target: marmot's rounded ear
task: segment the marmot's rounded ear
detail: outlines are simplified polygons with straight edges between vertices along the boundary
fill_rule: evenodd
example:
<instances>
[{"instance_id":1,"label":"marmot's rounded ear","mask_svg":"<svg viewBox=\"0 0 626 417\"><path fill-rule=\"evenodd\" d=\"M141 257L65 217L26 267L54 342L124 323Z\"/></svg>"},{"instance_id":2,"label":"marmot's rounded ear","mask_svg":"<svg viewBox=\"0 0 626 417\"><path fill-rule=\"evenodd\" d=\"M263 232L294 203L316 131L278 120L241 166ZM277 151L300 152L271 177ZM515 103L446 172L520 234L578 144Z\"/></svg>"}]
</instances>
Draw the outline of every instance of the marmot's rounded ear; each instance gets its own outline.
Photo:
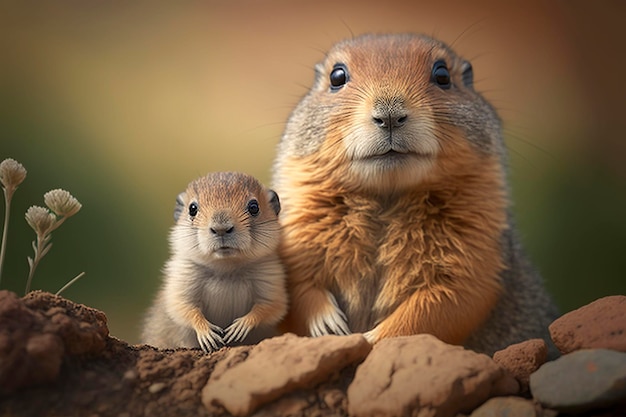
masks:
<instances>
[{"instance_id":1,"label":"marmot's rounded ear","mask_svg":"<svg viewBox=\"0 0 626 417\"><path fill-rule=\"evenodd\" d=\"M462 71L462 79L465 86L469 88L473 88L473 71L471 63L468 61L464 61L461 67Z\"/></svg>"},{"instance_id":2,"label":"marmot's rounded ear","mask_svg":"<svg viewBox=\"0 0 626 417\"><path fill-rule=\"evenodd\" d=\"M174 211L174 220L177 222L180 217L181 214L185 208L186 193L184 192L183 192L177 195Z\"/></svg>"},{"instance_id":3,"label":"marmot's rounded ear","mask_svg":"<svg viewBox=\"0 0 626 417\"><path fill-rule=\"evenodd\" d=\"M270 189L268 193L269 203L270 205L273 209L276 215L278 215L281 209L280 201L278 195L275 191L271 190Z\"/></svg>"}]
</instances>

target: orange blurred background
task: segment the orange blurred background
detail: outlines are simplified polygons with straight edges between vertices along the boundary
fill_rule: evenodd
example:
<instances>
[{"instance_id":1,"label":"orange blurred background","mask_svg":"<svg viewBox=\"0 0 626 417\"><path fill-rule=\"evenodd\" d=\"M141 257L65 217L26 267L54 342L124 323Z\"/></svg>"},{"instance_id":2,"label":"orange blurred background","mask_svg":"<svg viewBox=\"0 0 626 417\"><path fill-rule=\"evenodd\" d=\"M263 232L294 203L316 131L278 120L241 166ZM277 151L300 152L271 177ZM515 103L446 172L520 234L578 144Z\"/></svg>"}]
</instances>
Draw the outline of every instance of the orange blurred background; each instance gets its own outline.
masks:
<instances>
[{"instance_id":1,"label":"orange blurred background","mask_svg":"<svg viewBox=\"0 0 626 417\"><path fill-rule=\"evenodd\" d=\"M0 19L0 158L13 157L25 165L29 175L14 197L5 272L0 287L23 293L34 234L28 227L22 215L31 204L43 205L43 193L53 188L66 188L83 203L83 209L53 234L53 247L36 272L32 287L55 291L81 271L87 274L63 295L107 312L112 335L137 343L141 317L160 282L160 269L168 256L167 237L176 195L193 179L209 171L230 170L246 171L269 185L274 151L289 113L313 81L313 66L334 42L366 32L421 32L440 38L473 63L477 88L500 110L510 153L510 170L516 218L529 254L543 275L559 306L566 311L604 295L626 293L626 124L625 34L626 3L618 1L439 1L384 1L252 1L163 3L6 1Z\"/></svg>"}]
</instances>

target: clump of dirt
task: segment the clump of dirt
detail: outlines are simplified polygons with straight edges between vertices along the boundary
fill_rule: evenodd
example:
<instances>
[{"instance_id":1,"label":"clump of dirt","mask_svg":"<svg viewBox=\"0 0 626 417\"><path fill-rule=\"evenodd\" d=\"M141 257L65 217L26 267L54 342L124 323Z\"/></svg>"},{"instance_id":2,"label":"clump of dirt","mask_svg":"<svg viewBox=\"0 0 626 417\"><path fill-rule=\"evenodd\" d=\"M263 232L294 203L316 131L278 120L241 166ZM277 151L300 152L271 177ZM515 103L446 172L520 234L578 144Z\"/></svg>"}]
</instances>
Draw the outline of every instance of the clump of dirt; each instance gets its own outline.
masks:
<instances>
[{"instance_id":1,"label":"clump of dirt","mask_svg":"<svg viewBox=\"0 0 626 417\"><path fill-rule=\"evenodd\" d=\"M196 349L160 350L144 345L131 345L108 335L105 313L45 292L35 291L20 299L13 293L0 290L0 416L112 416L127 417L139 415L162 416L210 416L201 399L202 390L216 365L234 348L244 357L253 346L224 348L210 355ZM345 392L354 372L354 367L336 375L314 392L297 391L260 410L261 415L287 415L297 409L304 415L342 415L341 408L345 409ZM334 407L332 414L328 403Z\"/></svg>"}]
</instances>

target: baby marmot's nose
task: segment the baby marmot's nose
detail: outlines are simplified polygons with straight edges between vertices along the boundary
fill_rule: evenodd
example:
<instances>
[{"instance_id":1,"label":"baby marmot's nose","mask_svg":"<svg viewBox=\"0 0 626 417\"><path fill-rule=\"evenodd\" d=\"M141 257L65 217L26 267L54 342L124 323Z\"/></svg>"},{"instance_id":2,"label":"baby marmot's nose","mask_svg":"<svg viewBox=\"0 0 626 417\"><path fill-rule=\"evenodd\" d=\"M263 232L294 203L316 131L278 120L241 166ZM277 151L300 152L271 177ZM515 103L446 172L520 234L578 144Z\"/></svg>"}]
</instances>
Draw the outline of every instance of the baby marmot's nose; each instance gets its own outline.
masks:
<instances>
[{"instance_id":1,"label":"baby marmot's nose","mask_svg":"<svg viewBox=\"0 0 626 417\"><path fill-rule=\"evenodd\" d=\"M408 116L406 111L401 104L395 103L390 104L384 103L378 103L372 110L372 120L375 125L382 129L398 128L406 123Z\"/></svg>"},{"instance_id":2,"label":"baby marmot's nose","mask_svg":"<svg viewBox=\"0 0 626 417\"><path fill-rule=\"evenodd\" d=\"M234 230L234 226L230 224L220 224L218 225L214 225L209 229L212 234L219 236L224 236L224 235L232 233Z\"/></svg>"},{"instance_id":3,"label":"baby marmot's nose","mask_svg":"<svg viewBox=\"0 0 626 417\"><path fill-rule=\"evenodd\" d=\"M209 231L214 235L222 237L227 234L231 234L234 230L234 226L231 215L226 211L218 211L213 215L209 224Z\"/></svg>"}]
</instances>

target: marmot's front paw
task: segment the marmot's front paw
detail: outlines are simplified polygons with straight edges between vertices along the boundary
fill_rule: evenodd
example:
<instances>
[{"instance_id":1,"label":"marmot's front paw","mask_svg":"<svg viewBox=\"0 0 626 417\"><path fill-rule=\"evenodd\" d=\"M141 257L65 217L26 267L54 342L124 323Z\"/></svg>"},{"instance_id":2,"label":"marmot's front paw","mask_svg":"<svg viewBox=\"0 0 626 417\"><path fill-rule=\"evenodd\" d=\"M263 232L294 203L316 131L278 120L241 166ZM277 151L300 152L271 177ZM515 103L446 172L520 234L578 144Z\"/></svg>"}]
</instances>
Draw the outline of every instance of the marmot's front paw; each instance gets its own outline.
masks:
<instances>
[{"instance_id":1,"label":"marmot's front paw","mask_svg":"<svg viewBox=\"0 0 626 417\"><path fill-rule=\"evenodd\" d=\"M206 321L204 325L199 328L195 328L197 339L202 350L208 353L215 351L224 346L223 333L225 332L219 326L209 323L211 322Z\"/></svg>"},{"instance_id":2,"label":"marmot's front paw","mask_svg":"<svg viewBox=\"0 0 626 417\"><path fill-rule=\"evenodd\" d=\"M239 342L245 339L245 338L254 327L250 320L244 316L234 320L232 324L225 329L224 343L228 345L232 343Z\"/></svg>"},{"instance_id":3,"label":"marmot's front paw","mask_svg":"<svg viewBox=\"0 0 626 417\"><path fill-rule=\"evenodd\" d=\"M347 324L347 319L344 313L340 309L337 304L334 296L329 291L327 293L329 304L326 311L309 320L308 325L311 336L316 337L330 334L345 335L352 334Z\"/></svg>"}]
</instances>

